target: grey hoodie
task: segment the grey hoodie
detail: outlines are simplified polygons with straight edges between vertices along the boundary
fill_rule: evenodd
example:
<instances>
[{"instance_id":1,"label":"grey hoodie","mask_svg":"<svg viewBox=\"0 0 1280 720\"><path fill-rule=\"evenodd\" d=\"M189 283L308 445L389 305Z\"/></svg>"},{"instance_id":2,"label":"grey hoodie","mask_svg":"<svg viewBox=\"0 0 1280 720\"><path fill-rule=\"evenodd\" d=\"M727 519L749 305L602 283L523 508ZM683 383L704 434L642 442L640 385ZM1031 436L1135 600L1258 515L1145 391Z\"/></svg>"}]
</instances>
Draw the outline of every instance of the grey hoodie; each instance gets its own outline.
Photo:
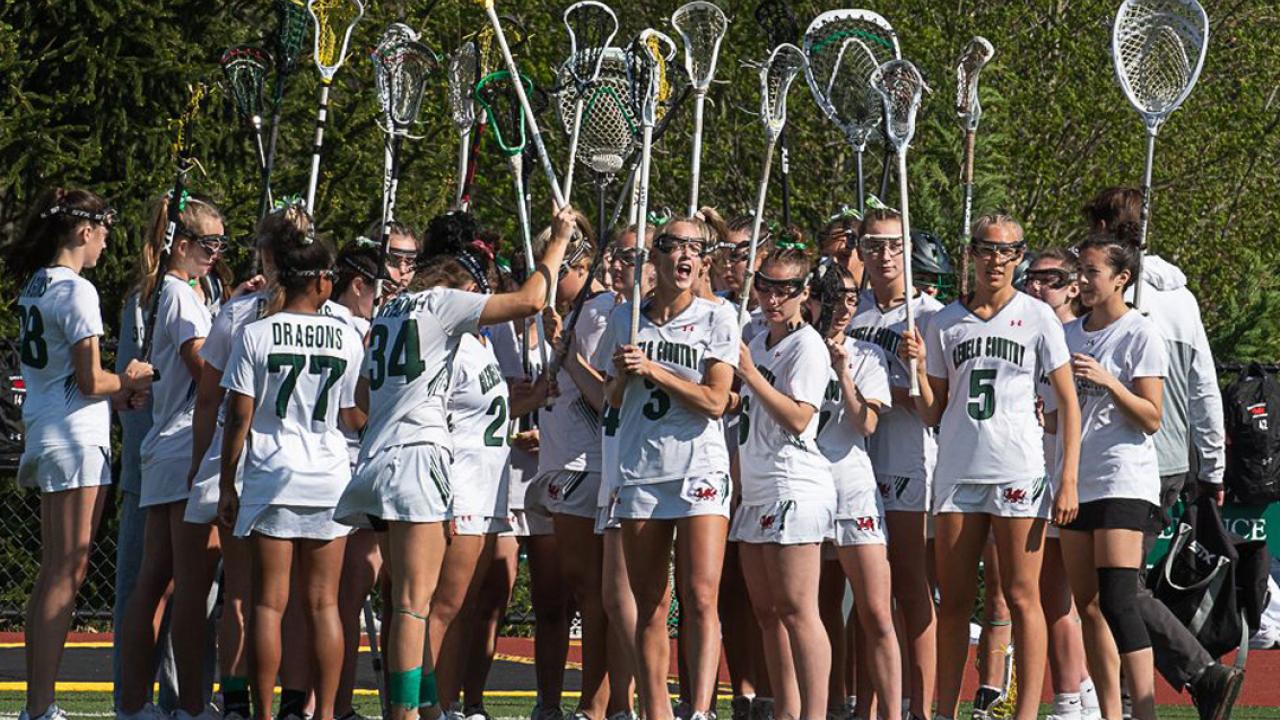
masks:
<instances>
[{"instance_id":1,"label":"grey hoodie","mask_svg":"<svg viewBox=\"0 0 1280 720\"><path fill-rule=\"evenodd\" d=\"M1154 438L1161 476L1188 472L1190 468L1190 449L1193 445L1199 458L1199 481L1221 485L1225 466L1225 433L1222 401L1215 368L1197 301L1186 286L1186 276L1179 268L1155 255L1149 254L1144 258L1143 271L1144 288L1142 309L1161 331L1165 340L1169 363L1164 389L1164 408L1161 426Z\"/></svg>"}]
</instances>

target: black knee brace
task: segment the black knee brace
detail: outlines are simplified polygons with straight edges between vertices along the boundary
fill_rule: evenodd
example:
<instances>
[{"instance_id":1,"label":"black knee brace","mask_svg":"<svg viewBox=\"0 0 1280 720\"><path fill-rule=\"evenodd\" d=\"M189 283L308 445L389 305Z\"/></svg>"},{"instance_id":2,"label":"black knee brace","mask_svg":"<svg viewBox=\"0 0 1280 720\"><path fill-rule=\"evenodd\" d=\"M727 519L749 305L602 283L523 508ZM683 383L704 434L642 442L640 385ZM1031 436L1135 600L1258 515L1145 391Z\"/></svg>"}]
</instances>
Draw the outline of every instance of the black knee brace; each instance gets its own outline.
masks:
<instances>
[{"instance_id":1,"label":"black knee brace","mask_svg":"<svg viewBox=\"0 0 1280 720\"><path fill-rule=\"evenodd\" d=\"M1097 569L1100 609L1111 631L1119 652L1123 654L1150 648L1151 644L1148 633L1137 607L1137 594L1138 572L1137 568L1120 568L1108 567Z\"/></svg>"}]
</instances>

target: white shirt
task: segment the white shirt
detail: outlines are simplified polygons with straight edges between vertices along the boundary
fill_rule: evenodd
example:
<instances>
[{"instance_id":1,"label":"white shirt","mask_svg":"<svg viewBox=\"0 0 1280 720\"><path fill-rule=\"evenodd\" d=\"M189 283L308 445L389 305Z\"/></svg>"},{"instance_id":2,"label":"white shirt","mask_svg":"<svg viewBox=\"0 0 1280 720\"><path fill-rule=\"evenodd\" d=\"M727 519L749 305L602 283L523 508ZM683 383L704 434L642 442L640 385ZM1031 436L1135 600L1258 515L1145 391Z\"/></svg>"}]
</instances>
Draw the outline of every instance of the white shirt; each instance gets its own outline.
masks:
<instances>
[{"instance_id":1,"label":"white shirt","mask_svg":"<svg viewBox=\"0 0 1280 720\"><path fill-rule=\"evenodd\" d=\"M517 335L513 321L483 328L490 335L494 353L509 385L514 381L526 378L522 357L521 341ZM509 508L522 510L529 483L536 476L538 468L538 454L528 452L512 446L504 480L508 488ZM541 374L540 348L533 346L529 355L530 371L528 377L536 377ZM537 426L538 412L534 411L528 417L532 428ZM509 432L514 433L518 422L513 419Z\"/></svg>"},{"instance_id":2,"label":"white shirt","mask_svg":"<svg viewBox=\"0 0 1280 720\"><path fill-rule=\"evenodd\" d=\"M759 333L748 346L757 369L776 390L798 402L810 405L815 411L805 429L798 435L784 430L771 416L752 391L744 385L742 393L742 410L739 422L739 453L743 504L754 505L790 500L821 501L836 506L836 492L829 462L818 448L816 440L819 416L830 375L830 358L824 342L817 331L806 325L783 338L774 347L766 347L770 335L767 331Z\"/></svg>"},{"instance_id":3,"label":"white shirt","mask_svg":"<svg viewBox=\"0 0 1280 720\"><path fill-rule=\"evenodd\" d=\"M915 479L930 478L936 461L937 443L933 433L911 407L902 405L885 410L879 419L877 430L869 440L870 453L876 474ZM857 339L873 343L883 349L888 365L891 387L909 388L909 368L898 355L898 347L906 330L906 304L902 303L886 311L881 310L873 291L865 290L860 296L857 312L850 322L849 334ZM920 293L911 302L917 327L923 336L931 319L944 306L931 295Z\"/></svg>"},{"instance_id":4,"label":"white shirt","mask_svg":"<svg viewBox=\"0 0 1280 720\"><path fill-rule=\"evenodd\" d=\"M234 348L221 384L229 391L253 397L255 409L245 450L241 504L247 506L275 504L309 507L334 507L352 476L344 438L338 427L338 410L355 406L354 395L360 366L364 355L362 339L349 325L327 315L280 312L245 326Z\"/></svg>"},{"instance_id":5,"label":"white shirt","mask_svg":"<svg viewBox=\"0 0 1280 720\"><path fill-rule=\"evenodd\" d=\"M540 445L538 464L539 473L561 470L599 472L601 468L600 416L582 394L566 368L560 367L556 379L559 394L550 406L539 409ZM616 301L612 294L607 292L596 295L585 302L575 327L571 352L580 354L586 361L592 363Z\"/></svg>"},{"instance_id":6,"label":"white shirt","mask_svg":"<svg viewBox=\"0 0 1280 720\"><path fill-rule=\"evenodd\" d=\"M1010 301L988 320L982 320L957 300L933 316L925 333L928 375L948 381L948 395L940 426L938 460L934 481L939 496L956 483L997 483L1038 479L1046 476L1042 439L1043 433L1035 411L1039 377L1066 364L1069 358L1060 321L1046 304L1016 291Z\"/></svg>"},{"instance_id":7,"label":"white shirt","mask_svg":"<svg viewBox=\"0 0 1280 720\"><path fill-rule=\"evenodd\" d=\"M87 397L80 392L75 375L71 353L72 347L85 338L100 337L104 333L97 290L91 283L69 268L56 266L38 269L24 287L18 301L20 332L20 370L27 390L22 408L26 450L63 446L91 446L110 447L110 408L107 398Z\"/></svg>"},{"instance_id":8,"label":"white shirt","mask_svg":"<svg viewBox=\"0 0 1280 720\"><path fill-rule=\"evenodd\" d=\"M365 338L368 334L371 324L370 320L357 316L346 306L331 301L327 301L320 311L344 322L353 328L361 338ZM353 469L358 459L361 443L361 432L354 431L344 428L340 428L346 440L349 459Z\"/></svg>"},{"instance_id":9,"label":"white shirt","mask_svg":"<svg viewBox=\"0 0 1280 720\"><path fill-rule=\"evenodd\" d=\"M834 371L830 370L828 383L820 411L817 439L818 448L831 464L831 470L840 500L852 496L854 489L860 486L871 487L875 484L874 472L868 449L868 438L855 429L848 413L841 386ZM888 366L882 350L876 345L851 338L844 338L848 372L864 401L880 403L880 416L893 407L888 376ZM837 514L838 519L853 518L853 514L841 514L838 503Z\"/></svg>"},{"instance_id":10,"label":"white shirt","mask_svg":"<svg viewBox=\"0 0 1280 720\"><path fill-rule=\"evenodd\" d=\"M361 457L362 462L390 446L424 443L432 443L451 450L446 414L452 359L462 335L477 331L480 316L488 300L486 295L444 288L432 288L418 293L402 293L380 308L371 328L362 374L369 379L370 404Z\"/></svg>"},{"instance_id":11,"label":"white shirt","mask_svg":"<svg viewBox=\"0 0 1280 720\"><path fill-rule=\"evenodd\" d=\"M1079 499L1081 503L1104 499L1123 498L1144 500L1156 505L1160 504L1160 473L1154 439L1129 419L1116 405L1110 392L1098 385L1077 378L1076 385L1081 407L1081 444L1079 474ZM1070 352L1089 355L1131 391L1138 377L1165 377L1168 361L1164 341L1156 325L1133 309L1103 329L1091 332L1085 329L1087 315L1066 325L1065 332Z\"/></svg>"},{"instance_id":12,"label":"white shirt","mask_svg":"<svg viewBox=\"0 0 1280 720\"><path fill-rule=\"evenodd\" d=\"M152 426L143 440L140 451L143 465L177 459L190 460L192 449L192 424L197 382L181 357L181 349L188 342L206 337L211 329L212 318L203 301L187 282L166 273L163 279L154 329L151 362L161 375L151 387Z\"/></svg>"},{"instance_id":13,"label":"white shirt","mask_svg":"<svg viewBox=\"0 0 1280 720\"><path fill-rule=\"evenodd\" d=\"M604 434L617 436L617 457L622 485L641 485L729 472L729 460L721 423L691 409L670 397L662 388L642 378L632 377L627 380L622 405L603 427ZM740 332L732 306L695 297L687 308L661 326L655 324L641 311L636 343L650 359L673 374L691 382L700 383L713 363L720 362L736 368L739 355ZM625 303L613 309L595 359L614 376L612 357L617 347L630 343L631 304Z\"/></svg>"},{"instance_id":14,"label":"white shirt","mask_svg":"<svg viewBox=\"0 0 1280 720\"><path fill-rule=\"evenodd\" d=\"M224 372L240 330L246 325L262 317L269 299L270 291L261 290L232 299L224 304L214 319L200 351L201 358L208 364L220 372Z\"/></svg>"},{"instance_id":15,"label":"white shirt","mask_svg":"<svg viewBox=\"0 0 1280 720\"><path fill-rule=\"evenodd\" d=\"M468 334L461 337L454 361L453 382L448 404L449 419L454 447L451 477L453 481L452 509L454 516L507 517L508 500L503 478L510 451L508 443L509 423L509 389L493 350L473 335Z\"/></svg>"}]
</instances>

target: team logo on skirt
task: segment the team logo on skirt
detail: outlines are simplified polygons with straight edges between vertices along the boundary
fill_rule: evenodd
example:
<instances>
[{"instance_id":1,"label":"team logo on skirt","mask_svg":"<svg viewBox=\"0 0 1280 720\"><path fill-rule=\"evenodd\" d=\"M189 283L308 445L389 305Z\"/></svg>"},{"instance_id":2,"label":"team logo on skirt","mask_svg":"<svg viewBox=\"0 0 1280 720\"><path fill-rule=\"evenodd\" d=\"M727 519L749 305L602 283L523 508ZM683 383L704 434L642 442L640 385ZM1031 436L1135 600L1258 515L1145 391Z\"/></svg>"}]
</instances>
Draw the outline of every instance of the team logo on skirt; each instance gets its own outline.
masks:
<instances>
[{"instance_id":1,"label":"team logo on skirt","mask_svg":"<svg viewBox=\"0 0 1280 720\"><path fill-rule=\"evenodd\" d=\"M860 517L855 519L855 526L858 531L872 531L876 529L877 522L877 518L873 516L867 516L865 517Z\"/></svg>"},{"instance_id":2,"label":"team logo on skirt","mask_svg":"<svg viewBox=\"0 0 1280 720\"><path fill-rule=\"evenodd\" d=\"M1006 488L1003 492L1003 498L1004 502L1012 504L1024 505L1028 503L1028 498L1027 491L1022 488Z\"/></svg>"}]
</instances>

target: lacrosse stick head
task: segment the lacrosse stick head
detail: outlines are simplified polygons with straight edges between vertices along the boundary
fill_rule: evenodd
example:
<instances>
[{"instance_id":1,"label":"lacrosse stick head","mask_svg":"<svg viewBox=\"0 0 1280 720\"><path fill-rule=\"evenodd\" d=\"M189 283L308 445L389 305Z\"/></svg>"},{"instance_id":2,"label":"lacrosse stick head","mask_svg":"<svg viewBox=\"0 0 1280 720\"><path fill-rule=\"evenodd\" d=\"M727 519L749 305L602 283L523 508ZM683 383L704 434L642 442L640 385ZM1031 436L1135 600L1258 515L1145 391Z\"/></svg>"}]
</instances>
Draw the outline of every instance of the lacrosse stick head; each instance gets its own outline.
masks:
<instances>
[{"instance_id":1,"label":"lacrosse stick head","mask_svg":"<svg viewBox=\"0 0 1280 720\"><path fill-rule=\"evenodd\" d=\"M1207 14L1196 0L1125 0L1118 11L1113 25L1112 52L1117 80L1124 93L1152 131L1183 103L1193 89L1203 66L1208 44L1209 28Z\"/></svg>"},{"instance_id":2,"label":"lacrosse stick head","mask_svg":"<svg viewBox=\"0 0 1280 720\"><path fill-rule=\"evenodd\" d=\"M522 107L509 71L501 70L485 76L476 86L474 97L488 117L489 124L493 131L492 135L505 156L510 158L522 153L526 145L525 128L525 119ZM533 86L530 80L522 76L521 81L524 85L527 94L533 94Z\"/></svg>"},{"instance_id":3,"label":"lacrosse stick head","mask_svg":"<svg viewBox=\"0 0 1280 720\"><path fill-rule=\"evenodd\" d=\"M603 59L603 51L611 45L618 31L617 17L608 6L595 0L582 0L571 5L564 11L563 22L570 38L570 54L567 63L573 80L582 94L587 85L595 81L601 70Z\"/></svg>"},{"instance_id":4,"label":"lacrosse stick head","mask_svg":"<svg viewBox=\"0 0 1280 720\"><path fill-rule=\"evenodd\" d=\"M406 135L410 126L417 122L429 77L439 65L434 53L422 43L415 41L394 41L381 43L372 55L378 100L388 126L383 129L392 134Z\"/></svg>"},{"instance_id":5,"label":"lacrosse stick head","mask_svg":"<svg viewBox=\"0 0 1280 720\"><path fill-rule=\"evenodd\" d=\"M915 132L916 117L924 88L923 79L915 66L908 60L892 60L878 67L873 73L870 80L871 87L881 96L884 112L886 137L897 153L905 152Z\"/></svg>"},{"instance_id":6,"label":"lacrosse stick head","mask_svg":"<svg viewBox=\"0 0 1280 720\"><path fill-rule=\"evenodd\" d=\"M956 111L958 116L968 130L976 130L980 121L981 111L978 90L978 78L983 68L993 57L994 49L990 42L981 36L975 36L966 46L959 58L956 65L957 93L956 98Z\"/></svg>"},{"instance_id":7,"label":"lacrosse stick head","mask_svg":"<svg viewBox=\"0 0 1280 720\"><path fill-rule=\"evenodd\" d=\"M659 119L659 109L670 96L669 66L677 51L671 37L651 28L643 31L633 43L630 52L631 101L642 126L653 127Z\"/></svg>"},{"instance_id":8,"label":"lacrosse stick head","mask_svg":"<svg viewBox=\"0 0 1280 720\"><path fill-rule=\"evenodd\" d=\"M671 15L671 24L681 37L685 52L684 66L694 90L699 93L705 93L713 80L721 44L727 30L728 21L723 11L714 3L698 0L681 6Z\"/></svg>"},{"instance_id":9,"label":"lacrosse stick head","mask_svg":"<svg viewBox=\"0 0 1280 720\"><path fill-rule=\"evenodd\" d=\"M782 43L775 48L768 59L760 69L761 99L761 114L766 132L766 138L771 142L777 139L786 124L787 98L790 89L796 78L805 71L807 63L804 53L797 47L789 43Z\"/></svg>"},{"instance_id":10,"label":"lacrosse stick head","mask_svg":"<svg viewBox=\"0 0 1280 720\"><path fill-rule=\"evenodd\" d=\"M806 29L803 40L803 50L808 61L806 80L818 106L828 118L842 130L853 145L862 149L872 137L883 116L880 97L870 86L870 76L878 66L901 56L898 38L892 26L879 14L864 10L836 10L820 14Z\"/></svg>"},{"instance_id":11,"label":"lacrosse stick head","mask_svg":"<svg viewBox=\"0 0 1280 720\"><path fill-rule=\"evenodd\" d=\"M795 16L786 0L763 0L755 7L754 16L758 25L765 30L771 44L775 46L784 42L794 42L799 34L799 26Z\"/></svg>"},{"instance_id":12,"label":"lacrosse stick head","mask_svg":"<svg viewBox=\"0 0 1280 720\"><path fill-rule=\"evenodd\" d=\"M265 77L272 67L272 58L265 50L250 46L238 46L229 49L223 54L220 63L239 115L247 121L261 117L264 102L263 93Z\"/></svg>"},{"instance_id":13,"label":"lacrosse stick head","mask_svg":"<svg viewBox=\"0 0 1280 720\"><path fill-rule=\"evenodd\" d=\"M311 22L311 16L303 0L276 0L275 7L279 24L275 56L278 72L282 75L287 75L296 70L305 47Z\"/></svg>"},{"instance_id":14,"label":"lacrosse stick head","mask_svg":"<svg viewBox=\"0 0 1280 720\"><path fill-rule=\"evenodd\" d=\"M322 82L327 85L331 83L338 70L345 61L351 35L355 26L363 15L364 7L360 0L308 0L307 8L312 18L315 31L314 61L321 75Z\"/></svg>"},{"instance_id":15,"label":"lacrosse stick head","mask_svg":"<svg viewBox=\"0 0 1280 720\"><path fill-rule=\"evenodd\" d=\"M461 134L470 129L475 124L474 90L476 83L479 79L477 46L474 42L468 41L459 46L450 58L448 68L448 84L447 91L451 117Z\"/></svg>"},{"instance_id":16,"label":"lacrosse stick head","mask_svg":"<svg viewBox=\"0 0 1280 720\"><path fill-rule=\"evenodd\" d=\"M599 176L611 176L620 171L634 147L639 123L633 108L629 102L630 89L626 54L618 48L604 48L599 74L582 98L584 104L579 129L579 159ZM567 131L571 131L577 101L573 93L561 93L558 99L558 112ZM561 81L570 73L567 62L561 73Z\"/></svg>"}]
</instances>

